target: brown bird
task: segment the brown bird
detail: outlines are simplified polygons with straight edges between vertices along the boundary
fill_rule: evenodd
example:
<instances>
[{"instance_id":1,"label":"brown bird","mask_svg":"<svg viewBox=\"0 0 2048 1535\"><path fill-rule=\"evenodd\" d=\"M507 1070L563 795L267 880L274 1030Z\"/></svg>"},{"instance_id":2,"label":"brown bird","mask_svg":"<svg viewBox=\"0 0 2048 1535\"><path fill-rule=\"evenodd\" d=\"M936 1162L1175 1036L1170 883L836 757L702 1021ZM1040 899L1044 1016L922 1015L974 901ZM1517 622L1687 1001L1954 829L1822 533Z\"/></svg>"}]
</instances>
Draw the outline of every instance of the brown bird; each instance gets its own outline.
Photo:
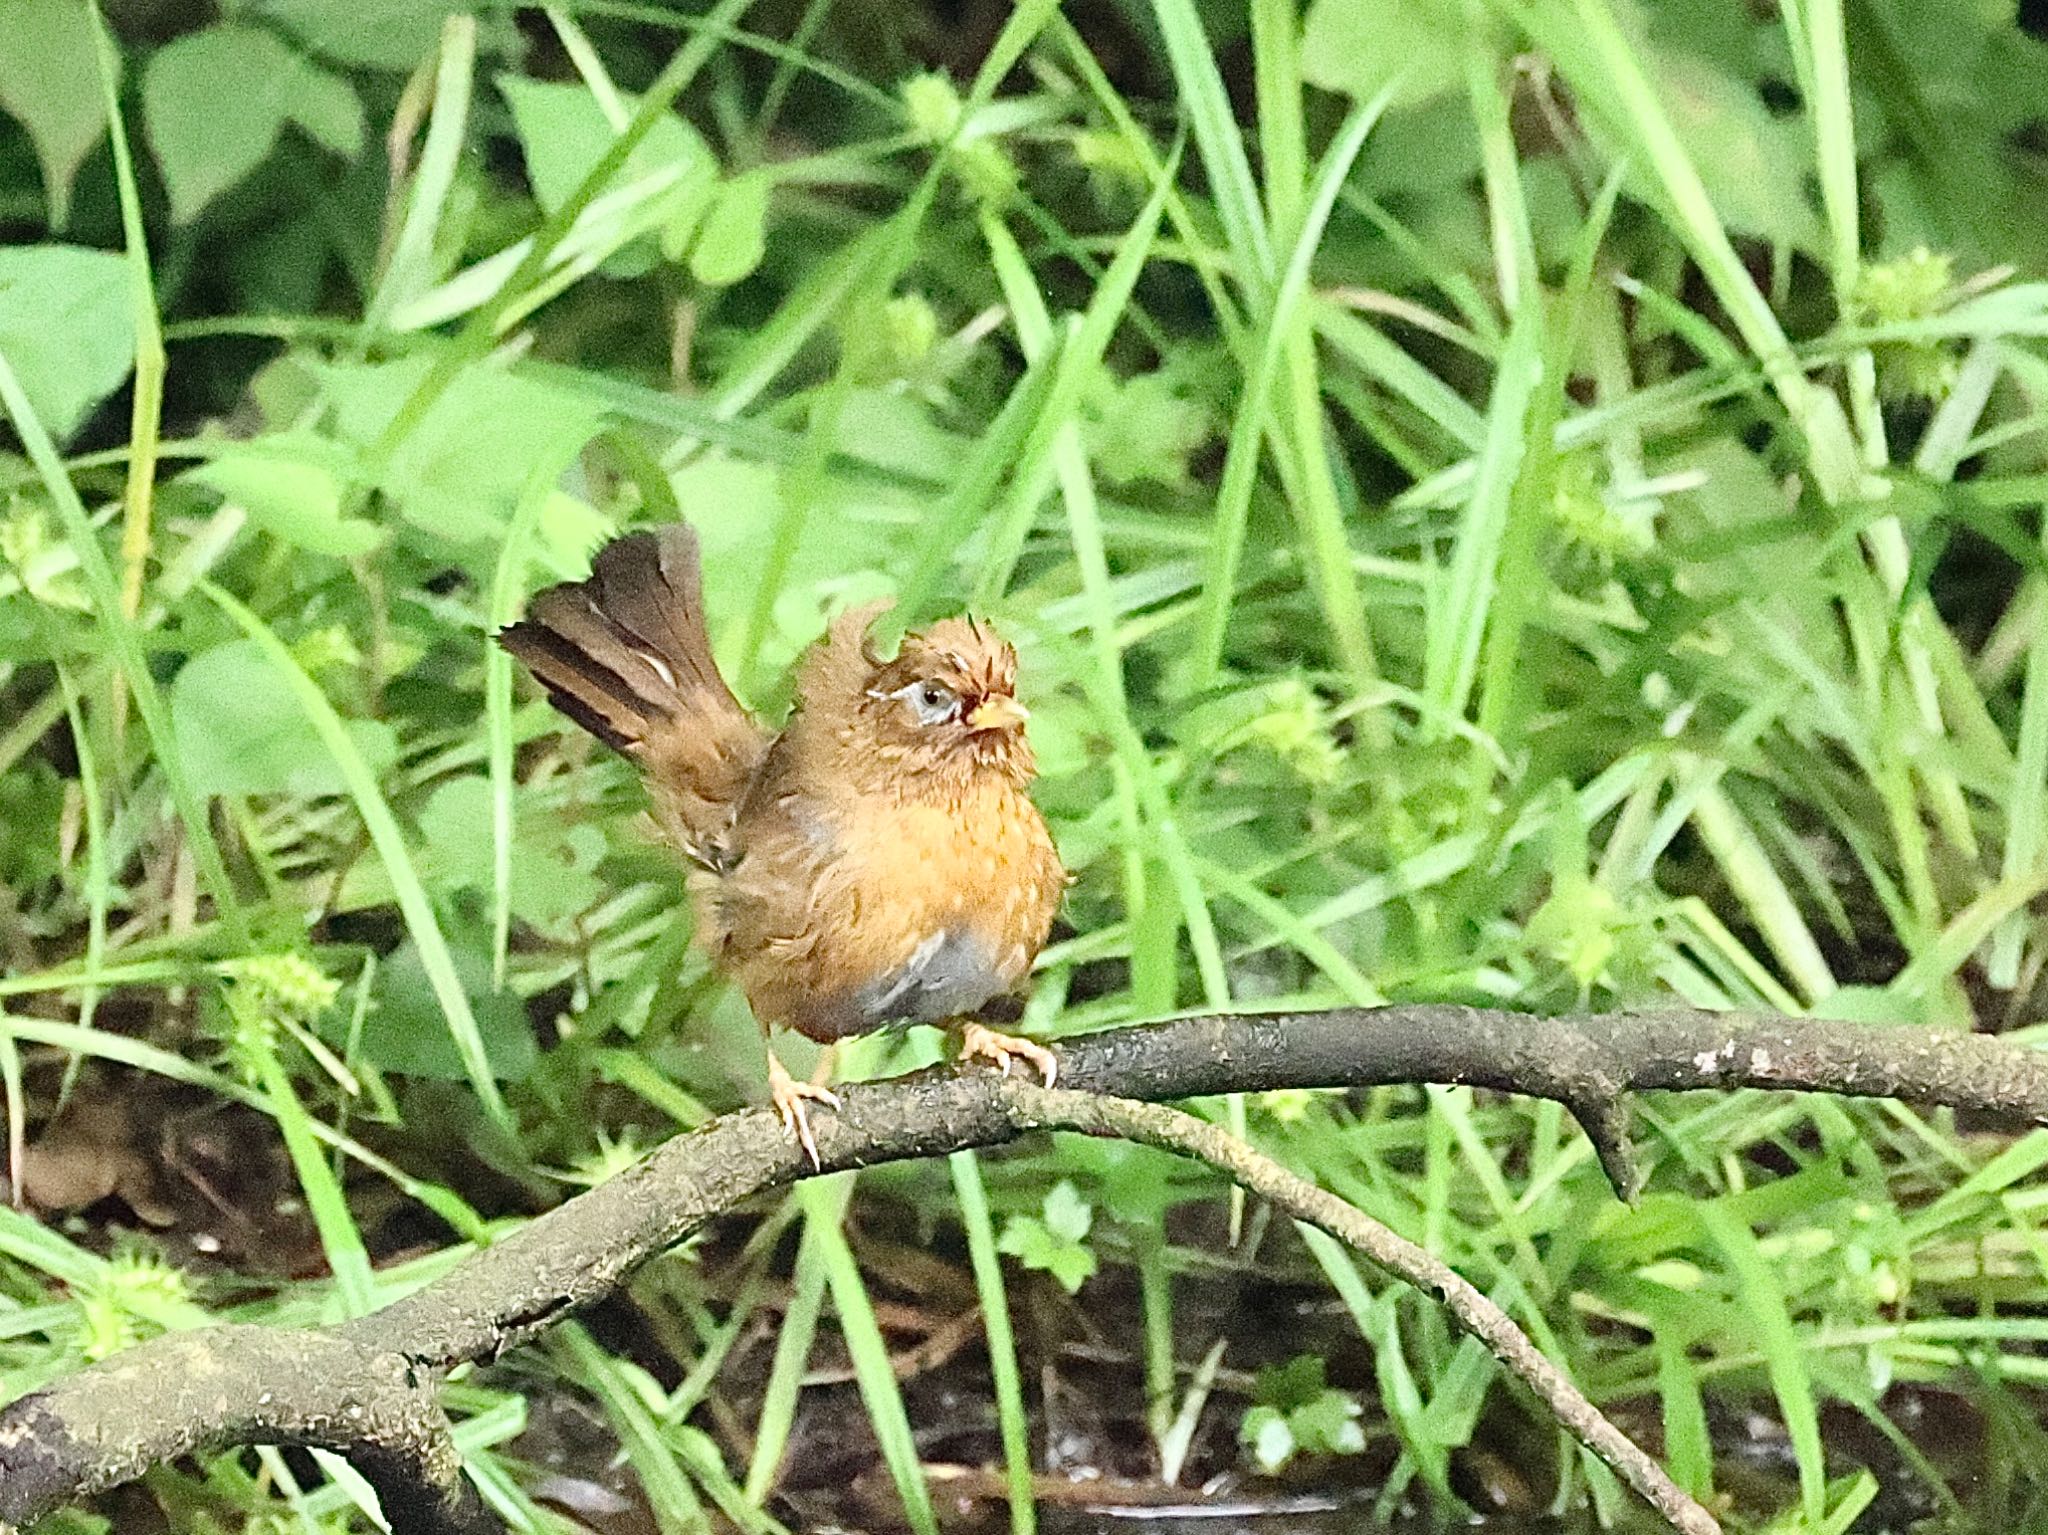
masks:
<instances>
[{"instance_id":1,"label":"brown bird","mask_svg":"<svg viewBox=\"0 0 2048 1535\"><path fill-rule=\"evenodd\" d=\"M780 736L771 736L734 697L714 661L706 629L696 535L684 524L618 539L597 553L589 579L544 590L499 641L543 683L554 706L639 766L663 830L689 862L697 941L741 988L763 1030L771 1095L781 1118L817 1162L805 1101L839 1102L827 1088L793 1079L774 1054L769 1028L784 1025L824 1044L897 1022L957 1023L963 1059L1032 1063L1050 1084L1056 1061L1041 1045L999 1033L970 1015L1023 982L1046 938L1067 880L1042 817L1025 792L1035 773L1012 647L973 619L948 619L904 638L893 660L879 656L868 632L886 602L846 612L798 665L795 711Z\"/></svg>"}]
</instances>

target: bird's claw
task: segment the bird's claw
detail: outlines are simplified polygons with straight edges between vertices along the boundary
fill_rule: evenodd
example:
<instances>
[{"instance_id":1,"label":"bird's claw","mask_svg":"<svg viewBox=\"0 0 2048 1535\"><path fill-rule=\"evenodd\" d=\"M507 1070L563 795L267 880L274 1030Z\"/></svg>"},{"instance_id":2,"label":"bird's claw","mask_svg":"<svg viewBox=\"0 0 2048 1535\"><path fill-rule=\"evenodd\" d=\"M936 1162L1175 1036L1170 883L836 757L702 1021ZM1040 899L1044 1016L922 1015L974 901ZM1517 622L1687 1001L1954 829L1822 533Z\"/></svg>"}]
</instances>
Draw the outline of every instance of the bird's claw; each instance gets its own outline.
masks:
<instances>
[{"instance_id":1,"label":"bird's claw","mask_svg":"<svg viewBox=\"0 0 2048 1535\"><path fill-rule=\"evenodd\" d=\"M1058 1062L1051 1050L1029 1039L1005 1034L976 1022L963 1024L960 1035L960 1060L965 1061L985 1060L1008 1075L1014 1061L1022 1058L1036 1068L1045 1086L1053 1087L1058 1073Z\"/></svg>"},{"instance_id":2,"label":"bird's claw","mask_svg":"<svg viewBox=\"0 0 2048 1535\"><path fill-rule=\"evenodd\" d=\"M827 1087L793 1078L771 1053L769 1071L770 1093L776 1112L787 1130L794 1135L815 1170L821 1170L821 1164L805 1101L815 1101L836 1109L841 1106L839 1097Z\"/></svg>"}]
</instances>

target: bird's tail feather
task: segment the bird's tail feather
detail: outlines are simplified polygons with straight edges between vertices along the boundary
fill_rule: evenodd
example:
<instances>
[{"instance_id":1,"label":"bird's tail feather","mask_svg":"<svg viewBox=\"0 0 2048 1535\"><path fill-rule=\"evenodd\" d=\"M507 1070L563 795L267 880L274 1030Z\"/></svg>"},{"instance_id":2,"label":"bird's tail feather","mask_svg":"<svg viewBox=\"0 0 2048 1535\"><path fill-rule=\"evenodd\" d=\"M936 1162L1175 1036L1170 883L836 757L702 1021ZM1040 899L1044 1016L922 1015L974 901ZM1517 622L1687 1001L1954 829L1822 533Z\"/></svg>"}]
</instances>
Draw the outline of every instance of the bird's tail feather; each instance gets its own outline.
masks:
<instances>
[{"instance_id":1,"label":"bird's tail feather","mask_svg":"<svg viewBox=\"0 0 2048 1535\"><path fill-rule=\"evenodd\" d=\"M534 598L525 619L501 632L498 641L534 673L557 709L614 748L640 762L659 798L671 801L694 840L708 816L730 812L765 747L765 738L725 683L712 654L704 617L697 538L685 523L655 533L638 533L616 540L597 553L589 579L552 588Z\"/></svg>"}]
</instances>

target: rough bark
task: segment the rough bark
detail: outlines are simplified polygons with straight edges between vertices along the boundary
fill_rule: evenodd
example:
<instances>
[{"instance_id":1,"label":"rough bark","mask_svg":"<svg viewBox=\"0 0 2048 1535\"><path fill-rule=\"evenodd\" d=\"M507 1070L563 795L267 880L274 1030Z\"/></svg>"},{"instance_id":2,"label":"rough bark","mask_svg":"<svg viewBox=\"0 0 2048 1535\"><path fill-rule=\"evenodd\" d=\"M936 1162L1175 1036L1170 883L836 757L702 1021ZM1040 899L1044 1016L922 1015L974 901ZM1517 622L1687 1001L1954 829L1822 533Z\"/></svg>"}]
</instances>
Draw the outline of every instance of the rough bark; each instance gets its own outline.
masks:
<instances>
[{"instance_id":1,"label":"rough bark","mask_svg":"<svg viewBox=\"0 0 2048 1535\"><path fill-rule=\"evenodd\" d=\"M770 1113L750 1110L667 1142L630 1170L529 1223L428 1286L370 1315L321 1331L222 1326L161 1338L55 1383L0 1412L0 1523L22 1524L66 1500L119 1484L158 1462L193 1450L252 1443L311 1443L346 1454L408 1517L399 1528L466 1532L491 1527L460 1482L436 1392L452 1365L493 1357L615 1289L635 1267L721 1213L813 1171ZM1059 1047L1062 1088L1153 1102L1239 1091L1430 1082L1473 1085L1553 1099L1571 1108L1594 1139L1619 1192L1630 1197L1638 1180L1621 1101L1629 1091L1762 1087L1892 1097L2048 1124L2048 1058L1988 1037L1827 1021L1673 1010L1550 1018L1443 1004L1305 1013L1192 1017L1069 1039ZM813 1116L824 1172L997 1144L1032 1128L1025 1095L993 1073L936 1071L844 1089L842 1110Z\"/></svg>"}]
</instances>

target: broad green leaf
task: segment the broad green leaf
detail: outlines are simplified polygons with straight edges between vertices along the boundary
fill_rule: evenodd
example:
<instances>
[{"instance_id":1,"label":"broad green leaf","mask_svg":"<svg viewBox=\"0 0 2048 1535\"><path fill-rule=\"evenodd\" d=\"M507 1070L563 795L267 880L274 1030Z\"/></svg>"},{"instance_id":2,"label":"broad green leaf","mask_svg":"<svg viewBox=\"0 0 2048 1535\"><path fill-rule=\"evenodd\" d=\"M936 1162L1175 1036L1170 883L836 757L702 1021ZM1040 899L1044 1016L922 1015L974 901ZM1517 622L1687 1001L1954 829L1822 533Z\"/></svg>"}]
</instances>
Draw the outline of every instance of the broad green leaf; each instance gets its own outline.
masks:
<instances>
[{"instance_id":1,"label":"broad green leaf","mask_svg":"<svg viewBox=\"0 0 2048 1535\"><path fill-rule=\"evenodd\" d=\"M1284 1364L1261 1369L1255 1386L1259 1403L1246 1413L1240 1425L1240 1441L1270 1475L1298 1454L1358 1454L1367 1447L1360 1420L1364 1408L1355 1395L1327 1385L1325 1361L1320 1355L1300 1355Z\"/></svg>"},{"instance_id":2,"label":"broad green leaf","mask_svg":"<svg viewBox=\"0 0 2048 1535\"><path fill-rule=\"evenodd\" d=\"M857 493L835 486L825 490L805 521L805 536L778 556L774 541L787 512L782 478L768 464L705 454L670 476L674 495L684 515L694 521L702 536L707 614L714 640L725 643L746 621L754 587L766 560L786 558L770 630L734 676L766 680L782 676L801 650L822 634L829 609L886 595L890 583L878 573L895 551L883 530L867 520Z\"/></svg>"},{"instance_id":3,"label":"broad green leaf","mask_svg":"<svg viewBox=\"0 0 2048 1535\"><path fill-rule=\"evenodd\" d=\"M190 472L186 478L208 487L244 509L255 524L278 538L314 552L344 558L363 555L382 541L383 531L366 519L343 516L341 511L342 485L339 476L321 464L287 456L275 440L260 450L232 450Z\"/></svg>"},{"instance_id":4,"label":"broad green leaf","mask_svg":"<svg viewBox=\"0 0 2048 1535\"><path fill-rule=\"evenodd\" d=\"M288 125L296 124L326 148L350 160L361 150L365 130L363 109L350 84L296 52L279 35L263 27L229 24L180 37L152 57L145 72L142 90L147 136L163 174L175 222L188 222L212 200L241 181L267 157Z\"/></svg>"},{"instance_id":5,"label":"broad green leaf","mask_svg":"<svg viewBox=\"0 0 2048 1535\"><path fill-rule=\"evenodd\" d=\"M1017 1257L1025 1268L1048 1273L1071 1295L1097 1270L1096 1254L1084 1241L1092 1225L1093 1211L1070 1180L1062 1180L1047 1194L1042 1217L1023 1214L1013 1216L1006 1222L998 1244L998 1251Z\"/></svg>"},{"instance_id":6,"label":"broad green leaf","mask_svg":"<svg viewBox=\"0 0 2048 1535\"><path fill-rule=\"evenodd\" d=\"M565 433L579 443L597 432L602 414L590 401L537 380L495 368L479 367L466 370L441 394L390 455L379 485L407 521L434 538L458 545L495 546L535 464L554 452ZM424 357L386 364L342 365L324 370L340 436L364 447L378 441L430 365ZM568 541L603 526L552 502L541 518L542 545Z\"/></svg>"},{"instance_id":7,"label":"broad green leaf","mask_svg":"<svg viewBox=\"0 0 2048 1535\"><path fill-rule=\"evenodd\" d=\"M594 906L606 890L594 872L608 845L602 829L586 820L565 826L558 817L523 814L515 831L510 890L512 910L529 923L544 927L562 923ZM419 815L423 871L433 884L445 889L491 890L494 873L490 784L482 775L464 775L439 785Z\"/></svg>"},{"instance_id":8,"label":"broad green leaf","mask_svg":"<svg viewBox=\"0 0 2048 1535\"><path fill-rule=\"evenodd\" d=\"M529 180L541 209L550 214L563 205L617 137L614 127L591 92L582 85L544 82L509 75L499 78L498 86L513 114L514 126L524 151ZM634 149L616 180L626 184L665 170L674 172L682 182L701 181L707 191L718 167L698 132L672 113L663 117ZM629 112L634 104L629 98L624 104Z\"/></svg>"},{"instance_id":9,"label":"broad green leaf","mask_svg":"<svg viewBox=\"0 0 2048 1535\"><path fill-rule=\"evenodd\" d=\"M396 1073L457 1082L467 1079L464 1061L451 1036L443 1010L415 945L409 939L379 968L374 1004L365 1021L361 1039L362 1054L379 1068ZM517 1081L532 1071L538 1054L524 1004L514 992L493 988L489 955L451 931L450 948L455 974L468 998L491 1073L500 1081Z\"/></svg>"},{"instance_id":10,"label":"broad green leaf","mask_svg":"<svg viewBox=\"0 0 2048 1535\"><path fill-rule=\"evenodd\" d=\"M46 608L67 609L84 615L92 612L91 597L81 577L77 555L67 542L46 507L30 499L16 498L11 508L0 518L0 592L18 583L18 589ZM50 658L49 635L38 631L36 647L29 653L37 659Z\"/></svg>"},{"instance_id":11,"label":"broad green leaf","mask_svg":"<svg viewBox=\"0 0 2048 1535\"><path fill-rule=\"evenodd\" d=\"M15 889L33 889L58 876L62 869L60 832L67 797L66 782L49 763L33 758L0 775L0 825L9 828L9 835L0 838L0 881ZM26 829L45 828L41 835Z\"/></svg>"},{"instance_id":12,"label":"broad green leaf","mask_svg":"<svg viewBox=\"0 0 2048 1535\"><path fill-rule=\"evenodd\" d=\"M1675 51L1646 59L1674 125L1688 147L1714 207L1732 230L1818 252L1822 237L1819 218L1804 188L1813 171L1808 132L1798 120L1773 117L1754 84L1732 75L1695 55Z\"/></svg>"},{"instance_id":13,"label":"broad green leaf","mask_svg":"<svg viewBox=\"0 0 2048 1535\"><path fill-rule=\"evenodd\" d=\"M1217 434L1214 413L1181 382L1160 369L1121 380L1105 369L1090 387L1084 400L1084 436L1091 461L1105 478L1121 486L1149 480L1171 489L1185 489L1192 484L1188 460Z\"/></svg>"},{"instance_id":14,"label":"broad green leaf","mask_svg":"<svg viewBox=\"0 0 2048 1535\"><path fill-rule=\"evenodd\" d=\"M691 252L690 263L693 276L706 285L722 286L740 282L757 268L765 252L765 228L770 182L764 174L744 174L724 182L715 194Z\"/></svg>"},{"instance_id":15,"label":"broad green leaf","mask_svg":"<svg viewBox=\"0 0 2048 1535\"><path fill-rule=\"evenodd\" d=\"M0 108L19 120L29 136L41 167L53 230L68 223L71 187L78 168L105 130L106 117L87 0L6 0L0 15Z\"/></svg>"},{"instance_id":16,"label":"broad green leaf","mask_svg":"<svg viewBox=\"0 0 2048 1535\"><path fill-rule=\"evenodd\" d=\"M341 6L330 0L257 0L239 9L268 17L284 28L311 51L342 64L408 72L435 50L445 15L467 8L444 0L352 0Z\"/></svg>"},{"instance_id":17,"label":"broad green leaf","mask_svg":"<svg viewBox=\"0 0 2048 1535\"><path fill-rule=\"evenodd\" d=\"M1297 1448L1293 1433L1285 1414L1272 1407L1260 1405L1248 1410L1240 1424L1240 1441L1249 1450L1260 1469L1269 1475L1277 1473L1293 1458Z\"/></svg>"},{"instance_id":18,"label":"broad green leaf","mask_svg":"<svg viewBox=\"0 0 2048 1535\"><path fill-rule=\"evenodd\" d=\"M203 652L185 664L170 687L170 711L181 754L196 791L207 795L330 795L345 792L345 783L283 678L252 640L234 640ZM392 728L379 721L348 721L349 733L372 768L386 767L398 757Z\"/></svg>"},{"instance_id":19,"label":"broad green leaf","mask_svg":"<svg viewBox=\"0 0 2048 1535\"><path fill-rule=\"evenodd\" d=\"M0 351L20 382L36 415L56 439L70 438L95 406L118 388L132 368L135 348L127 262L121 255L58 243L0 249Z\"/></svg>"},{"instance_id":20,"label":"broad green leaf","mask_svg":"<svg viewBox=\"0 0 2048 1535\"><path fill-rule=\"evenodd\" d=\"M1088 1235L1092 1225L1093 1211L1071 1181L1062 1179L1048 1194L1044 1203L1044 1220L1048 1230L1069 1241L1079 1242Z\"/></svg>"},{"instance_id":21,"label":"broad green leaf","mask_svg":"<svg viewBox=\"0 0 2048 1535\"><path fill-rule=\"evenodd\" d=\"M579 578L588 572L590 553L617 530L612 521L588 503L561 491L551 491L540 507L530 552L539 566L563 579Z\"/></svg>"},{"instance_id":22,"label":"broad green leaf","mask_svg":"<svg viewBox=\"0 0 2048 1535\"><path fill-rule=\"evenodd\" d=\"M1458 0L1314 0L1307 15L1301 46L1302 77L1311 84L1365 101L1397 82L1396 105L1412 105L1461 87L1466 32L1465 12Z\"/></svg>"}]
</instances>

